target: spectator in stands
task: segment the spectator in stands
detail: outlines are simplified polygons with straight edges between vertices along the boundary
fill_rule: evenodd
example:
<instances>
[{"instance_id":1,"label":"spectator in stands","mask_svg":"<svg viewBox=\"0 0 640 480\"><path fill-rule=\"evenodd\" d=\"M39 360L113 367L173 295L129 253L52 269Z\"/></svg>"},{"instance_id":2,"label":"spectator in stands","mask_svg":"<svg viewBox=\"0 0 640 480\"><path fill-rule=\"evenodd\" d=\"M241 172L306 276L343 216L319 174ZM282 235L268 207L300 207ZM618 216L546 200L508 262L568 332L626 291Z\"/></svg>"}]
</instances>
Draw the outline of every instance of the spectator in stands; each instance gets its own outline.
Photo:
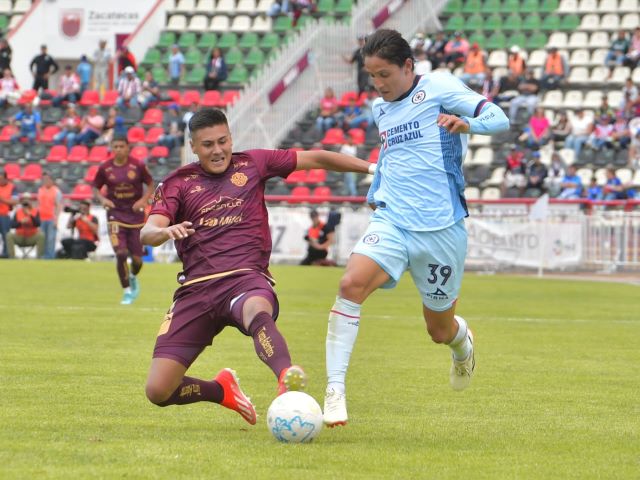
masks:
<instances>
[{"instance_id":1,"label":"spectator in stands","mask_svg":"<svg viewBox=\"0 0 640 480\"><path fill-rule=\"evenodd\" d=\"M432 63L428 60L426 51L421 49L416 51L415 55L416 59L414 66L414 70L417 75L426 75L432 71Z\"/></svg>"},{"instance_id":2,"label":"spectator in stands","mask_svg":"<svg viewBox=\"0 0 640 480\"><path fill-rule=\"evenodd\" d=\"M517 95L519 86L521 79L513 72L508 72L508 74L500 77L498 81L494 83L491 95L493 102L497 104L505 102L510 102Z\"/></svg>"},{"instance_id":3,"label":"spectator in stands","mask_svg":"<svg viewBox=\"0 0 640 480\"><path fill-rule=\"evenodd\" d=\"M7 242L6 237L11 228L11 219L9 213L18 202L14 184L9 180L5 170L0 170L0 235L2 239L2 251L0 258L7 258L8 254L7 249Z\"/></svg>"},{"instance_id":4,"label":"spectator in stands","mask_svg":"<svg viewBox=\"0 0 640 480\"><path fill-rule=\"evenodd\" d=\"M30 70L34 78L33 89L37 91L49 89L49 78L59 70L59 67L55 60L47 53L47 45L41 45L41 53L33 58L30 64Z\"/></svg>"},{"instance_id":5,"label":"spectator in stands","mask_svg":"<svg viewBox=\"0 0 640 480\"><path fill-rule=\"evenodd\" d=\"M594 201L598 201L603 199L603 189L597 184L597 179L594 175L591 179L590 184L586 192L586 198Z\"/></svg>"},{"instance_id":6,"label":"spectator in stands","mask_svg":"<svg viewBox=\"0 0 640 480\"><path fill-rule=\"evenodd\" d=\"M356 81L359 95L366 91L369 82L369 76L364 67L364 59L361 53L361 50L365 42L365 35L360 35L357 40L358 46L352 53L351 55L343 55L343 59L347 62L356 65Z\"/></svg>"},{"instance_id":7,"label":"spectator in stands","mask_svg":"<svg viewBox=\"0 0 640 480\"><path fill-rule=\"evenodd\" d=\"M348 102L347 106L343 107L342 112L341 119L342 123L342 127L345 131L349 129L352 121L357 118L362 114L362 110L357 104L357 100L354 98L350 98Z\"/></svg>"},{"instance_id":8,"label":"spectator in stands","mask_svg":"<svg viewBox=\"0 0 640 480\"><path fill-rule=\"evenodd\" d=\"M6 68L3 71L3 76L0 80L0 107L6 107L9 105L16 105L21 95L19 89L19 87L10 69Z\"/></svg>"},{"instance_id":9,"label":"spectator in stands","mask_svg":"<svg viewBox=\"0 0 640 480\"><path fill-rule=\"evenodd\" d=\"M507 66L509 74L513 75L517 78L522 78L526 70L526 62L520 52L520 48L518 45L514 45L510 48L510 52L508 56Z\"/></svg>"},{"instance_id":10,"label":"spectator in stands","mask_svg":"<svg viewBox=\"0 0 640 480\"><path fill-rule=\"evenodd\" d=\"M561 111L557 113L557 114L553 124L551 128L551 137L556 147L558 143L564 144L565 140L570 134L572 130L572 126L566 111Z\"/></svg>"},{"instance_id":11,"label":"spectator in stands","mask_svg":"<svg viewBox=\"0 0 640 480\"><path fill-rule=\"evenodd\" d=\"M584 109L578 109L571 125L571 131L565 140L564 144L565 148L570 148L574 150L576 158L580 155L583 146L587 141L593 129L593 124L589 117L586 116Z\"/></svg>"},{"instance_id":12,"label":"spectator in stands","mask_svg":"<svg viewBox=\"0 0 640 480\"><path fill-rule=\"evenodd\" d=\"M635 28L634 33L631 37L625 64L632 69L634 69L639 66L640 62L640 26Z\"/></svg>"},{"instance_id":13,"label":"spectator in stands","mask_svg":"<svg viewBox=\"0 0 640 480\"><path fill-rule=\"evenodd\" d=\"M609 78L611 78L615 67L623 65L624 62L629 49L629 42L626 30L620 30L612 42L608 52L605 58L605 66L609 67Z\"/></svg>"},{"instance_id":14,"label":"spectator in stands","mask_svg":"<svg viewBox=\"0 0 640 480\"><path fill-rule=\"evenodd\" d=\"M467 40L462 37L462 32L456 31L453 38L446 43L444 50L445 55L444 60L447 65L447 68L452 71L458 66L462 65L469 50L469 44Z\"/></svg>"},{"instance_id":15,"label":"spectator in stands","mask_svg":"<svg viewBox=\"0 0 640 480\"><path fill-rule=\"evenodd\" d=\"M189 122L191 118L195 113L199 111L199 104L195 102L193 102L190 106L188 111L184 113L182 120L182 124L186 130L188 128Z\"/></svg>"},{"instance_id":16,"label":"spectator in stands","mask_svg":"<svg viewBox=\"0 0 640 480\"><path fill-rule=\"evenodd\" d=\"M464 60L463 68L463 72L460 78L465 84L477 86L482 84L484 80L486 72L486 56L485 52L481 50L478 43L473 43Z\"/></svg>"},{"instance_id":17,"label":"spectator in stands","mask_svg":"<svg viewBox=\"0 0 640 480\"><path fill-rule=\"evenodd\" d=\"M610 149L614 148L612 135L614 127L608 114L604 114L596 119L593 130L587 141L587 145L594 150L599 151L604 147Z\"/></svg>"},{"instance_id":18,"label":"spectator in stands","mask_svg":"<svg viewBox=\"0 0 640 480\"><path fill-rule=\"evenodd\" d=\"M409 43L411 49L414 53L414 56L421 51L426 51L431 46L431 41L428 37L427 39L423 31L417 31L414 36Z\"/></svg>"},{"instance_id":19,"label":"spectator in stands","mask_svg":"<svg viewBox=\"0 0 640 480\"><path fill-rule=\"evenodd\" d=\"M125 44L118 50L117 55L117 69L118 75L123 76L123 71L125 74L130 71L126 69L130 66L134 73L137 69L137 63L135 58L133 54Z\"/></svg>"},{"instance_id":20,"label":"spectator in stands","mask_svg":"<svg viewBox=\"0 0 640 480\"><path fill-rule=\"evenodd\" d=\"M604 200L622 200L627 198L626 189L623 185L620 179L617 177L615 169L613 166L608 166L606 172L606 176L607 180L605 185L603 191Z\"/></svg>"},{"instance_id":21,"label":"spectator in stands","mask_svg":"<svg viewBox=\"0 0 640 480\"><path fill-rule=\"evenodd\" d=\"M109 89L108 71L111 60L111 54L107 46L107 42L104 40L100 40L99 45L93 55L94 71L94 84L93 88L98 91L101 92Z\"/></svg>"},{"instance_id":22,"label":"spectator in stands","mask_svg":"<svg viewBox=\"0 0 640 480\"><path fill-rule=\"evenodd\" d=\"M127 137L127 129L124 122L124 118L119 113L118 109L112 106L109 110L106 118L103 132L98 139L95 140L95 145L105 145L109 144L114 136Z\"/></svg>"},{"instance_id":23,"label":"spectator in stands","mask_svg":"<svg viewBox=\"0 0 640 480\"><path fill-rule=\"evenodd\" d=\"M532 69L528 69L525 74L525 77L519 82L517 90L519 94L512 100L509 109L509 117L511 121L515 121L518 110L521 106L526 106L527 109L530 116L532 115L539 101L538 94L540 87L540 82L534 77L534 73Z\"/></svg>"},{"instance_id":24,"label":"spectator in stands","mask_svg":"<svg viewBox=\"0 0 640 480\"><path fill-rule=\"evenodd\" d=\"M312 210L310 214L312 224L304 238L308 243L308 249L307 256L301 261L300 265L312 265L335 266L335 262L327 259L329 248L334 243L335 229L340 221L340 214L334 211L330 212L326 224L320 221L317 210Z\"/></svg>"},{"instance_id":25,"label":"spectator in stands","mask_svg":"<svg viewBox=\"0 0 640 480\"><path fill-rule=\"evenodd\" d=\"M615 121L613 125L613 130L611 134L614 149L618 150L622 150L626 149L629 145L631 140L630 133L629 125L622 111L619 111L616 115Z\"/></svg>"},{"instance_id":26,"label":"spectator in stands","mask_svg":"<svg viewBox=\"0 0 640 480\"><path fill-rule=\"evenodd\" d=\"M354 172L344 172L343 178L345 190L345 194L351 196L357 196L356 175ZM347 155L353 156L353 157L357 156L357 147L354 145L352 136L348 134L345 137L345 142L340 149L340 153Z\"/></svg>"},{"instance_id":27,"label":"spectator in stands","mask_svg":"<svg viewBox=\"0 0 640 480\"><path fill-rule=\"evenodd\" d=\"M526 175L527 167L525 155L519 147L514 144L509 154L506 158L506 163L504 179L501 185L501 197L506 198L509 189L514 188L518 188L518 196L522 196L524 193L524 188L526 185Z\"/></svg>"},{"instance_id":28,"label":"spectator in stands","mask_svg":"<svg viewBox=\"0 0 640 480\"><path fill-rule=\"evenodd\" d=\"M58 123L60 130L53 138L54 144L59 145L66 141L67 147L70 150L75 143L75 138L80 131L81 119L76 110L75 105L71 104L68 104L65 114Z\"/></svg>"},{"instance_id":29,"label":"spectator in stands","mask_svg":"<svg viewBox=\"0 0 640 480\"><path fill-rule=\"evenodd\" d=\"M440 67L441 63L445 62L445 48L448 41L443 31L437 31L433 40L430 46L426 49L427 57L431 63L432 69L436 69Z\"/></svg>"},{"instance_id":30,"label":"spectator in stands","mask_svg":"<svg viewBox=\"0 0 640 480\"><path fill-rule=\"evenodd\" d=\"M373 116L372 107L374 101L378 96L378 92L371 86L367 86L367 95L361 107L361 114L350 121L348 127L349 129L354 128L366 128L366 131L369 132L376 127Z\"/></svg>"},{"instance_id":31,"label":"spectator in stands","mask_svg":"<svg viewBox=\"0 0 640 480\"><path fill-rule=\"evenodd\" d=\"M606 116L610 119L611 123L615 117L615 111L613 107L609 103L607 94L603 94L601 98L601 103L599 107L595 111L595 118L604 117L602 116Z\"/></svg>"},{"instance_id":32,"label":"spectator in stands","mask_svg":"<svg viewBox=\"0 0 640 480\"><path fill-rule=\"evenodd\" d=\"M87 200L82 200L79 204L77 213L71 215L67 224L67 228L71 230L71 236L62 240L63 251L60 257L74 259L86 259L89 252L95 251L98 243L98 231L99 223L97 217L90 213L91 202ZM74 231L77 231L77 237L75 236Z\"/></svg>"},{"instance_id":33,"label":"spectator in stands","mask_svg":"<svg viewBox=\"0 0 640 480\"><path fill-rule=\"evenodd\" d=\"M228 76L228 72L227 65L221 50L217 47L212 50L208 60L206 72L204 80L204 90L213 90L218 89L220 83L226 80Z\"/></svg>"},{"instance_id":34,"label":"spectator in stands","mask_svg":"<svg viewBox=\"0 0 640 480\"><path fill-rule=\"evenodd\" d=\"M177 44L173 44L171 48L171 54L169 60L168 66L168 70L170 81L171 86L178 86L184 70L185 59Z\"/></svg>"},{"instance_id":35,"label":"spectator in stands","mask_svg":"<svg viewBox=\"0 0 640 480\"><path fill-rule=\"evenodd\" d=\"M64 74L59 79L58 83L59 91L57 96L53 98L52 102L55 107L59 107L64 102L69 102L74 103L78 101L80 93L80 82L78 76L73 71L71 65L66 65L64 69Z\"/></svg>"},{"instance_id":36,"label":"spectator in stands","mask_svg":"<svg viewBox=\"0 0 640 480\"><path fill-rule=\"evenodd\" d=\"M550 123L544 112L543 107L537 107L529 121L528 126L524 129L522 134L519 138L520 141L526 144L529 149L538 149L548 143L551 137L551 132Z\"/></svg>"},{"instance_id":37,"label":"spectator in stands","mask_svg":"<svg viewBox=\"0 0 640 480\"><path fill-rule=\"evenodd\" d=\"M45 239L45 246L43 258L48 259L55 259L55 246L57 234L57 228L58 218L62 210L63 195L60 189L56 186L52 177L48 172L43 172L42 177L42 184L38 190L37 197L40 219L40 227Z\"/></svg>"},{"instance_id":38,"label":"spectator in stands","mask_svg":"<svg viewBox=\"0 0 640 480\"><path fill-rule=\"evenodd\" d=\"M81 123L81 129L80 134L76 137L75 142L77 144L81 144L89 146L95 142L95 140L99 138L103 131L105 123L105 119L99 113L98 109L95 107L90 107L87 115L84 116Z\"/></svg>"},{"instance_id":39,"label":"spectator in stands","mask_svg":"<svg viewBox=\"0 0 640 480\"><path fill-rule=\"evenodd\" d=\"M492 68L487 65L485 68L484 78L482 82L475 90L482 94L489 102L493 102L493 94L497 87L496 86L497 82L494 81L494 76Z\"/></svg>"},{"instance_id":40,"label":"spectator in stands","mask_svg":"<svg viewBox=\"0 0 640 480\"><path fill-rule=\"evenodd\" d=\"M320 101L320 109L319 114L316 120L316 128L318 131L323 133L337 124L338 118L339 105L338 100L335 96L333 89L330 87L326 87L324 96Z\"/></svg>"},{"instance_id":41,"label":"spectator in stands","mask_svg":"<svg viewBox=\"0 0 640 480\"><path fill-rule=\"evenodd\" d=\"M11 137L11 143L15 144L24 139L26 139L30 146L33 146L37 137L41 132L41 121L40 112L34 111L31 104L28 103L24 105L23 110L17 113L11 121L11 125L19 125L19 131Z\"/></svg>"},{"instance_id":42,"label":"spectator in stands","mask_svg":"<svg viewBox=\"0 0 640 480\"><path fill-rule=\"evenodd\" d=\"M129 107L134 107L138 105L138 97L142 92L142 86L140 80L135 73L135 69L131 66L127 66L124 70L124 74L120 79L118 83L118 93L117 106L121 111L126 109Z\"/></svg>"},{"instance_id":43,"label":"spectator in stands","mask_svg":"<svg viewBox=\"0 0 640 480\"><path fill-rule=\"evenodd\" d=\"M8 258L15 258L15 245L22 247L37 247L37 257L42 258L44 251L45 238L39 227L41 222L38 209L32 206L32 199L30 193L25 193L20 200L20 205L14 213L11 224L15 231L8 233L6 237Z\"/></svg>"},{"instance_id":44,"label":"spectator in stands","mask_svg":"<svg viewBox=\"0 0 640 480\"><path fill-rule=\"evenodd\" d=\"M563 199L577 199L581 198L583 192L582 179L577 174L577 170L574 165L570 165L567 170L567 172L560 185L562 189L558 198Z\"/></svg>"},{"instance_id":45,"label":"spectator in stands","mask_svg":"<svg viewBox=\"0 0 640 480\"><path fill-rule=\"evenodd\" d=\"M155 80L151 71L147 70L145 73L145 78L141 85L141 92L138 97L138 101L143 109L145 110L153 104L157 103L160 99L161 94L160 92L160 88L157 81Z\"/></svg>"},{"instance_id":46,"label":"spectator in stands","mask_svg":"<svg viewBox=\"0 0 640 480\"><path fill-rule=\"evenodd\" d=\"M290 11L290 4L289 0L275 0L273 4L268 8L267 15L271 17L275 17L281 14L288 14Z\"/></svg>"},{"instance_id":47,"label":"spectator in stands","mask_svg":"<svg viewBox=\"0 0 640 480\"><path fill-rule=\"evenodd\" d=\"M628 110L630 114L633 112L635 105L639 100L639 96L638 89L634 84L632 78L627 78L624 86L622 90L623 97L619 106L620 109L627 111Z\"/></svg>"},{"instance_id":48,"label":"spectator in stands","mask_svg":"<svg viewBox=\"0 0 640 480\"><path fill-rule=\"evenodd\" d=\"M561 184L566 175L565 165L558 152L553 152L550 165L547 172L547 176L545 179L545 187L551 197L556 197L561 191Z\"/></svg>"},{"instance_id":49,"label":"spectator in stands","mask_svg":"<svg viewBox=\"0 0 640 480\"><path fill-rule=\"evenodd\" d=\"M91 81L93 68L86 55L82 55L79 63L76 68L76 73L78 76L80 83L80 95L82 95L85 91L89 89Z\"/></svg>"},{"instance_id":50,"label":"spectator in stands","mask_svg":"<svg viewBox=\"0 0 640 480\"><path fill-rule=\"evenodd\" d=\"M292 27L296 27L299 19L304 12L311 13L315 12L317 8L313 0L290 0L291 9Z\"/></svg>"},{"instance_id":51,"label":"spectator in stands","mask_svg":"<svg viewBox=\"0 0 640 480\"><path fill-rule=\"evenodd\" d=\"M174 104L169 106L166 114L163 119L163 125L164 133L158 137L158 144L167 147L171 151L176 146L180 145L183 135L183 130L181 127L181 120L179 116L180 109L178 105Z\"/></svg>"},{"instance_id":52,"label":"spectator in stands","mask_svg":"<svg viewBox=\"0 0 640 480\"><path fill-rule=\"evenodd\" d=\"M12 50L10 46L9 47L8 41L4 38L0 38L0 71L3 71L8 68L11 72Z\"/></svg>"},{"instance_id":53,"label":"spectator in stands","mask_svg":"<svg viewBox=\"0 0 640 480\"><path fill-rule=\"evenodd\" d=\"M539 151L533 151L531 154L532 160L528 166L527 171L527 182L526 187L527 191L526 196L540 196L545 190L544 186L547 175L547 168L541 161L541 156Z\"/></svg>"},{"instance_id":54,"label":"spectator in stands","mask_svg":"<svg viewBox=\"0 0 640 480\"><path fill-rule=\"evenodd\" d=\"M542 90L553 90L559 88L561 83L566 79L569 73L569 68L567 60L564 55L561 54L556 47L550 47L544 65L543 73L540 82L540 86Z\"/></svg>"},{"instance_id":55,"label":"spectator in stands","mask_svg":"<svg viewBox=\"0 0 640 480\"><path fill-rule=\"evenodd\" d=\"M631 138L628 157L628 167L635 170L640 169L640 129L635 131L631 131Z\"/></svg>"}]
</instances>

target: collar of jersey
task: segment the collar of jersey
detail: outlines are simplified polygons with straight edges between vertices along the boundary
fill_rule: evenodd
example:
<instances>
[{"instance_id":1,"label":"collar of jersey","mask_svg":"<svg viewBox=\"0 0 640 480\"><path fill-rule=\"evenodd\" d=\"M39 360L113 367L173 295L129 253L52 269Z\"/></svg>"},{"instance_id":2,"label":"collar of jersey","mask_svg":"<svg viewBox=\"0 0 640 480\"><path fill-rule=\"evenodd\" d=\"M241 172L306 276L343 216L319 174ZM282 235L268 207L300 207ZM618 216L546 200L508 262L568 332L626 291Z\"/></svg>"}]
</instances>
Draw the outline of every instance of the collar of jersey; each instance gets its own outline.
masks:
<instances>
[{"instance_id":1,"label":"collar of jersey","mask_svg":"<svg viewBox=\"0 0 640 480\"><path fill-rule=\"evenodd\" d=\"M416 75L414 79L413 83L410 89L408 90L402 95L393 101L394 102L400 101L408 97L410 94L415 88L419 82L422 76L420 75Z\"/></svg>"}]
</instances>

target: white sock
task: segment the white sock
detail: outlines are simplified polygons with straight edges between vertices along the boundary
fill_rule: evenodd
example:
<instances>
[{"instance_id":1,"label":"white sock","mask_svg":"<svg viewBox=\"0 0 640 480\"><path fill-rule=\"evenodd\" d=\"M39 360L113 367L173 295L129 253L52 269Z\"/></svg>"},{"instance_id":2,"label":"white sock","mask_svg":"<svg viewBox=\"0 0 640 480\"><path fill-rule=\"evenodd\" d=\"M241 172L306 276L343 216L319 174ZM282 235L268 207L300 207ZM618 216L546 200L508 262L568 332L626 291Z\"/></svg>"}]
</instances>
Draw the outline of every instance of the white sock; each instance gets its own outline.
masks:
<instances>
[{"instance_id":1,"label":"white sock","mask_svg":"<svg viewBox=\"0 0 640 480\"><path fill-rule=\"evenodd\" d=\"M131 294L131 289L130 287L126 287L125 289L124 287L124 293L127 294Z\"/></svg>"},{"instance_id":2,"label":"white sock","mask_svg":"<svg viewBox=\"0 0 640 480\"><path fill-rule=\"evenodd\" d=\"M468 336L468 327L466 321L461 317L455 314L454 318L457 322L459 326L458 331L453 340L448 344L451 349L455 360L460 361L465 360L471 352L472 346Z\"/></svg>"},{"instance_id":3,"label":"white sock","mask_svg":"<svg viewBox=\"0 0 640 480\"><path fill-rule=\"evenodd\" d=\"M338 296L332 308L329 316L327 337L326 338L326 365L328 381L327 389L332 389L339 393L345 393L345 380L350 358L357 336L359 324L361 305L352 302Z\"/></svg>"}]
</instances>

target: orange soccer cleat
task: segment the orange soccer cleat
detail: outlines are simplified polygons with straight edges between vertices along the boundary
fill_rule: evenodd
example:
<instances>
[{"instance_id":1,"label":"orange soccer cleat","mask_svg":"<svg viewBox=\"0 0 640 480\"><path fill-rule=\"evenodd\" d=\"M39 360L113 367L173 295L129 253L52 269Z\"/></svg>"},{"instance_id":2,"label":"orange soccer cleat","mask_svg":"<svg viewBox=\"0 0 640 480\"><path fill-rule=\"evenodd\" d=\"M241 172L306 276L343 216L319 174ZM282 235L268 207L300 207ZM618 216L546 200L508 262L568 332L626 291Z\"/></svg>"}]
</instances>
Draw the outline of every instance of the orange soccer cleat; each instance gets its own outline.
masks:
<instances>
[{"instance_id":1,"label":"orange soccer cleat","mask_svg":"<svg viewBox=\"0 0 640 480\"><path fill-rule=\"evenodd\" d=\"M218 373L214 380L222 386L224 393L221 405L237 412L251 425L255 425L257 421L257 416L255 408L248 397L243 393L239 385L239 381L234 371L226 367Z\"/></svg>"}]
</instances>

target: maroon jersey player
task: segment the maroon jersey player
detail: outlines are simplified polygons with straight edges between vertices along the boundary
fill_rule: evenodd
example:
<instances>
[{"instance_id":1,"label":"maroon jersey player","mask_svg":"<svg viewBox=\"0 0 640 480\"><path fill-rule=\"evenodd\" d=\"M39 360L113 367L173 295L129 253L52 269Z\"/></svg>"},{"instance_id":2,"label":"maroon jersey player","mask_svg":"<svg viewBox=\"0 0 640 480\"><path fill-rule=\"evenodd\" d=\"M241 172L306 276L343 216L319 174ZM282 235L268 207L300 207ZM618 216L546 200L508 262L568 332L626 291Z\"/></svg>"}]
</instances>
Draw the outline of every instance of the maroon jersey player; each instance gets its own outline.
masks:
<instances>
[{"instance_id":1,"label":"maroon jersey player","mask_svg":"<svg viewBox=\"0 0 640 480\"><path fill-rule=\"evenodd\" d=\"M264 201L265 181L274 176L286 177L293 171L317 168L368 173L370 163L349 156L325 151L252 150L232 153L232 138L224 112L204 108L190 119L191 147L199 162L184 166L171 173L157 188L152 209L141 234L142 243L156 246L173 239L184 268L178 277L179 287L158 334L146 387L146 394L150 401L161 406L207 401L218 403L237 412L250 424L256 424L255 408L241 390L234 372L225 368L211 381L188 377L184 374L196 358L226 326L232 326L253 339L256 354L273 372L278 380L278 393L305 388L306 376L302 368L292 364L286 342L274 323L278 315L278 301L268 269L271 246L267 211Z\"/></svg>"},{"instance_id":2,"label":"maroon jersey player","mask_svg":"<svg viewBox=\"0 0 640 480\"><path fill-rule=\"evenodd\" d=\"M93 184L95 195L106 210L110 240L116 257L117 270L121 285L124 290L121 304L131 304L140 292L137 276L143 265L143 249L140 239L140 232L145 220L145 209L153 192L153 180L146 166L129 156L129 146L127 138L115 136L111 142L111 150L115 156L100 165ZM129 271L127 260L131 256L131 271ZM104 186L106 191L102 192Z\"/></svg>"}]
</instances>

